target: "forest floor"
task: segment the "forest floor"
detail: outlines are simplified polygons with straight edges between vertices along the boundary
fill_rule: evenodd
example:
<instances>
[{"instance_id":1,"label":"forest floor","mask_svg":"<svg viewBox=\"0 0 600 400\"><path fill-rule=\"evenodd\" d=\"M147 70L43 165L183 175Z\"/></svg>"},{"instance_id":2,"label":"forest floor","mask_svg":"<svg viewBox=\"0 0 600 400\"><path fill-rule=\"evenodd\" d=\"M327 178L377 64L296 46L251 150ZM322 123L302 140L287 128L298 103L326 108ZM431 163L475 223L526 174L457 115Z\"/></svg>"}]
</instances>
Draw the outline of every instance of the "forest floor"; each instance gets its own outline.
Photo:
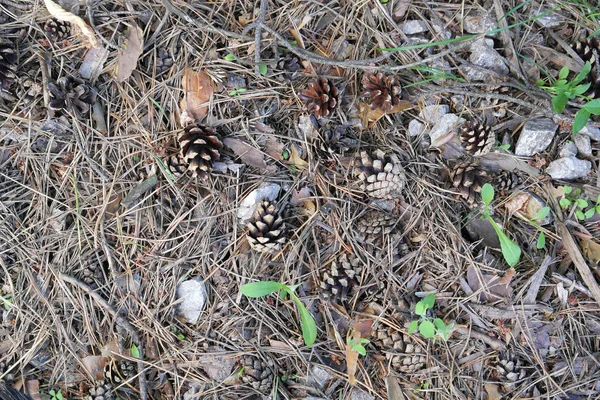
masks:
<instances>
[{"instance_id":1,"label":"forest floor","mask_svg":"<svg viewBox=\"0 0 600 400\"><path fill-rule=\"evenodd\" d=\"M301 0L186 1L178 0L0 0L0 380L36 399L591 399L600 397L600 232L599 105L591 100L600 94L598 9L586 0L547 1ZM253 215L265 198L266 216Z\"/></svg>"}]
</instances>

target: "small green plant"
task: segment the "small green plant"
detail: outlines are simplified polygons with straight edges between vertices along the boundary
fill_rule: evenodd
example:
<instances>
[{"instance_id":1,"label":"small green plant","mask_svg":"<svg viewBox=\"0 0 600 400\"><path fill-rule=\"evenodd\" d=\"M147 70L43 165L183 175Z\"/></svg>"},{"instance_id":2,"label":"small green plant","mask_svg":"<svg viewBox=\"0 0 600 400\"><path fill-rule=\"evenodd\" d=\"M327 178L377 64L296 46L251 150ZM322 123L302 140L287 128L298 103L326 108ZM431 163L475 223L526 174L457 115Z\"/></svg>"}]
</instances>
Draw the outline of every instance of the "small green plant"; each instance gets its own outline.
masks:
<instances>
[{"instance_id":1,"label":"small green plant","mask_svg":"<svg viewBox=\"0 0 600 400\"><path fill-rule=\"evenodd\" d=\"M415 393L422 392L420 391L425 391L429 389L430 383L428 382L422 382L421 384L414 389Z\"/></svg>"},{"instance_id":2,"label":"small green plant","mask_svg":"<svg viewBox=\"0 0 600 400\"><path fill-rule=\"evenodd\" d=\"M175 334L178 339L183 340L185 339L185 335L183 333L178 327L174 326L172 328L173 333Z\"/></svg>"},{"instance_id":3,"label":"small green plant","mask_svg":"<svg viewBox=\"0 0 600 400\"><path fill-rule=\"evenodd\" d=\"M435 301L435 294L431 293L417 303L415 307L415 313L420 317L419 320L412 321L409 326L408 331L409 334L415 333L418 329L422 336L428 339L436 337L436 336L441 338L446 342L450 337L454 328L454 323L446 325L441 318L431 319L427 314L429 309L433 308Z\"/></svg>"},{"instance_id":4,"label":"small green plant","mask_svg":"<svg viewBox=\"0 0 600 400\"><path fill-rule=\"evenodd\" d=\"M248 90L245 88L237 88L235 89L230 91L229 94L231 97L236 96L240 96L241 94L246 92Z\"/></svg>"},{"instance_id":5,"label":"small green plant","mask_svg":"<svg viewBox=\"0 0 600 400\"><path fill-rule=\"evenodd\" d=\"M579 110L575 116L572 127L572 133L576 134L584 128L591 115L600 115L600 99L596 99L591 101L586 104Z\"/></svg>"},{"instance_id":6,"label":"small green plant","mask_svg":"<svg viewBox=\"0 0 600 400\"><path fill-rule=\"evenodd\" d=\"M363 346L371 342L369 340L365 338L361 338L357 341L352 334L347 337L347 345L351 346L352 350L354 351L360 355L365 356L366 354L366 348Z\"/></svg>"},{"instance_id":7,"label":"small green plant","mask_svg":"<svg viewBox=\"0 0 600 400\"><path fill-rule=\"evenodd\" d=\"M487 183L482 187L481 194L485 206L482 217L487 219L494 229L499 239L503 256L506 262L511 266L515 266L519 261L521 253L520 247L509 238L492 218L490 214L491 212L490 205L494 198L494 190L491 184Z\"/></svg>"},{"instance_id":8,"label":"small green plant","mask_svg":"<svg viewBox=\"0 0 600 400\"><path fill-rule=\"evenodd\" d=\"M589 201L579 195L583 192L578 188L574 189L570 186L563 186L564 196L560 199L559 203L562 209L566 209L575 204L575 215L578 220L584 220L593 217L595 213L600 214L600 194L598 197L596 202L590 206Z\"/></svg>"},{"instance_id":9,"label":"small green plant","mask_svg":"<svg viewBox=\"0 0 600 400\"><path fill-rule=\"evenodd\" d=\"M248 297L254 298L263 297L275 292L280 291L283 299L287 295L294 301L299 311L301 322L302 334L304 341L307 346L312 346L316 340L317 332L317 327L313 317L295 293L295 291L299 285L294 285L290 286L278 282L270 281L259 281L242 285L240 288L241 293Z\"/></svg>"},{"instance_id":10,"label":"small green plant","mask_svg":"<svg viewBox=\"0 0 600 400\"><path fill-rule=\"evenodd\" d=\"M584 84L580 84L587 76L591 70L592 67L589 61L588 61L576 77L571 81L566 80L570 71L568 67L564 66L559 72L558 79L555 80L550 77L552 84L547 86L545 81L540 79L537 82L537 86L543 90L553 95L552 102L555 113L561 113L567 105L568 100L571 100L577 97L584 97L583 94L590 88L590 83Z\"/></svg>"},{"instance_id":11,"label":"small green plant","mask_svg":"<svg viewBox=\"0 0 600 400\"><path fill-rule=\"evenodd\" d=\"M54 390L50 390L49 393L50 397L51 395L51 400L63 400L63 396L61 391L60 390L56 391Z\"/></svg>"},{"instance_id":12,"label":"small green plant","mask_svg":"<svg viewBox=\"0 0 600 400\"><path fill-rule=\"evenodd\" d=\"M544 232L541 229L539 222L543 220L550 212L550 207L547 206L540 209L536 214L529 222L533 226L537 228L539 233L538 238L536 245L537 249L544 249L546 241Z\"/></svg>"},{"instance_id":13,"label":"small green plant","mask_svg":"<svg viewBox=\"0 0 600 400\"><path fill-rule=\"evenodd\" d=\"M138 347L134 344L132 344L131 349L130 349L132 357L139 359L140 357L140 352Z\"/></svg>"},{"instance_id":14,"label":"small green plant","mask_svg":"<svg viewBox=\"0 0 600 400\"><path fill-rule=\"evenodd\" d=\"M11 295L7 295L9 294L2 296L0 294L0 303L2 303L4 308L6 311L10 311L12 304L12 300Z\"/></svg>"},{"instance_id":15,"label":"small green plant","mask_svg":"<svg viewBox=\"0 0 600 400\"><path fill-rule=\"evenodd\" d=\"M496 141L495 146L496 148L504 150L509 150L511 146L510 144L502 144L498 141Z\"/></svg>"}]
</instances>

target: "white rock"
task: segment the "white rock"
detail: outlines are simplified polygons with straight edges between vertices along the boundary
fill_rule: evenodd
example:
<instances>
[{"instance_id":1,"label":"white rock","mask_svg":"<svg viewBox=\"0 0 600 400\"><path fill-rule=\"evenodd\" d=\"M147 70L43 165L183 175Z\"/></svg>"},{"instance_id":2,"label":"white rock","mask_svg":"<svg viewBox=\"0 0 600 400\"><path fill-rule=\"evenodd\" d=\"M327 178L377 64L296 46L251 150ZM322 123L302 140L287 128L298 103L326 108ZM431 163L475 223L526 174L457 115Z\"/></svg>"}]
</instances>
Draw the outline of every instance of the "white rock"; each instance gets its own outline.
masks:
<instances>
[{"instance_id":1,"label":"white rock","mask_svg":"<svg viewBox=\"0 0 600 400\"><path fill-rule=\"evenodd\" d=\"M466 77L468 81L484 81L488 80L492 78L493 74L485 70L472 67L468 65L464 65L460 64L459 69Z\"/></svg>"},{"instance_id":2,"label":"white rock","mask_svg":"<svg viewBox=\"0 0 600 400\"><path fill-rule=\"evenodd\" d=\"M316 388L322 389L328 384L330 380L334 378L328 371L328 370L315 364L309 372L307 379L307 384Z\"/></svg>"},{"instance_id":3,"label":"white rock","mask_svg":"<svg viewBox=\"0 0 600 400\"><path fill-rule=\"evenodd\" d=\"M470 15L464 18L464 28L466 32L471 33L483 33L488 32L496 28L496 20L490 14L486 13L481 15Z\"/></svg>"},{"instance_id":4,"label":"white rock","mask_svg":"<svg viewBox=\"0 0 600 400\"><path fill-rule=\"evenodd\" d=\"M558 126L555 122L548 118L535 118L528 121L523 127L515 148L515 154L518 156L530 156L543 151L550 145L558 127Z\"/></svg>"},{"instance_id":5,"label":"white rock","mask_svg":"<svg viewBox=\"0 0 600 400\"><path fill-rule=\"evenodd\" d=\"M583 156L583 158L592 156L592 151L591 140L589 136L580 134L577 134L572 137L573 141L579 152L579 154Z\"/></svg>"},{"instance_id":6,"label":"white rock","mask_svg":"<svg viewBox=\"0 0 600 400\"><path fill-rule=\"evenodd\" d=\"M198 277L183 282L178 285L176 292L177 298L182 300L177 307L177 314L185 319L188 323L193 324L197 323L206 302L208 296L206 286L202 278Z\"/></svg>"},{"instance_id":7,"label":"white rock","mask_svg":"<svg viewBox=\"0 0 600 400\"><path fill-rule=\"evenodd\" d=\"M579 135L580 134L589 136L592 140L596 141L600 141L600 128L598 128L590 126L586 126L577 134Z\"/></svg>"},{"instance_id":8,"label":"white rock","mask_svg":"<svg viewBox=\"0 0 600 400\"><path fill-rule=\"evenodd\" d=\"M564 158L561 158L550 163L545 172L550 175L554 179L558 179L569 180L586 177L591 171L591 162L586 160L581 160L575 157L568 157Z\"/></svg>"},{"instance_id":9,"label":"white rock","mask_svg":"<svg viewBox=\"0 0 600 400\"><path fill-rule=\"evenodd\" d=\"M425 125L415 119L409 122L408 131L409 136L414 137L414 136L418 136L424 133L426 129Z\"/></svg>"},{"instance_id":10,"label":"white rock","mask_svg":"<svg viewBox=\"0 0 600 400\"><path fill-rule=\"evenodd\" d=\"M437 104L435 105L430 105L425 107L421 110L419 114L419 118L430 124L435 124L441 117L449 112L449 105L441 105Z\"/></svg>"},{"instance_id":11,"label":"white rock","mask_svg":"<svg viewBox=\"0 0 600 400\"><path fill-rule=\"evenodd\" d=\"M461 118L454 114L444 114L434 126L429 133L430 138L432 146L438 146L443 143L435 143L441 138L453 131L456 131L457 128L465 122L465 119ZM447 141L442 141L445 143Z\"/></svg>"},{"instance_id":12,"label":"white rock","mask_svg":"<svg viewBox=\"0 0 600 400\"><path fill-rule=\"evenodd\" d=\"M569 141L568 140L562 147L559 152L559 155L561 158L574 156L577 155L577 147L573 142Z\"/></svg>"},{"instance_id":13,"label":"white rock","mask_svg":"<svg viewBox=\"0 0 600 400\"><path fill-rule=\"evenodd\" d=\"M508 75L509 69L505 62L505 60L493 47L493 41L491 45L485 39L481 39L474 42L471 46L471 53L468 60L473 64L493 71L502 76Z\"/></svg>"},{"instance_id":14,"label":"white rock","mask_svg":"<svg viewBox=\"0 0 600 400\"><path fill-rule=\"evenodd\" d=\"M424 22L420 20L408 20L402 25L402 30L405 34L409 35L426 32L429 30L427 24Z\"/></svg>"},{"instance_id":15,"label":"white rock","mask_svg":"<svg viewBox=\"0 0 600 400\"><path fill-rule=\"evenodd\" d=\"M564 21L562 17L554 13L550 13L537 18L536 18L535 22L544 27L549 28L560 26ZM547 9L542 9L538 11L538 15L542 14L548 11Z\"/></svg>"},{"instance_id":16,"label":"white rock","mask_svg":"<svg viewBox=\"0 0 600 400\"><path fill-rule=\"evenodd\" d=\"M280 185L273 183L263 183L243 199L237 212L238 221L240 225L246 225L253 215L259 202L265 199L271 200L275 200L278 196L281 189Z\"/></svg>"}]
</instances>

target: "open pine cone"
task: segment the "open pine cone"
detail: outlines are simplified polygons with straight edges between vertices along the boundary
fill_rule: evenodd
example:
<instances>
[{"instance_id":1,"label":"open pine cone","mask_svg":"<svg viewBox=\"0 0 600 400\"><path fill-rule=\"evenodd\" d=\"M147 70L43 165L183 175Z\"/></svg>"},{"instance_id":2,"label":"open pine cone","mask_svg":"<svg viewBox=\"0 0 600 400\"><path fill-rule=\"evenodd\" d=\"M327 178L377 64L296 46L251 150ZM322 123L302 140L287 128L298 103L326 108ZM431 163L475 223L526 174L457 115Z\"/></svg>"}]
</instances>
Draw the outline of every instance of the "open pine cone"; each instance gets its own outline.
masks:
<instances>
[{"instance_id":1,"label":"open pine cone","mask_svg":"<svg viewBox=\"0 0 600 400\"><path fill-rule=\"evenodd\" d=\"M406 175L398 157L393 154L386 155L383 151L377 150L372 157L364 150L354 161L354 167L353 174L359 178L359 187L371 197L378 198L391 198L397 195L403 187L406 179Z\"/></svg>"},{"instance_id":2,"label":"open pine cone","mask_svg":"<svg viewBox=\"0 0 600 400\"><path fill-rule=\"evenodd\" d=\"M360 273L362 268L362 261L357 257L348 256L348 254L344 253L331 263L329 270L322 274L321 291L324 298L339 302L345 302L359 284Z\"/></svg>"},{"instance_id":3,"label":"open pine cone","mask_svg":"<svg viewBox=\"0 0 600 400\"><path fill-rule=\"evenodd\" d=\"M255 213L254 220L248 223L248 228L247 239L249 244L252 249L258 252L271 253L275 253L281 250L286 239L284 235L285 224L276 207L274 202L265 200L259 204Z\"/></svg>"},{"instance_id":4,"label":"open pine cone","mask_svg":"<svg viewBox=\"0 0 600 400\"><path fill-rule=\"evenodd\" d=\"M50 41L55 42L61 41L69 37L71 33L71 26L69 22L63 21L58 20L53 17L46 22L44 26L44 30L47 36Z\"/></svg>"},{"instance_id":5,"label":"open pine cone","mask_svg":"<svg viewBox=\"0 0 600 400\"><path fill-rule=\"evenodd\" d=\"M526 370L521 368L521 364L519 358L514 354L508 351L500 352L496 366L496 370L498 374L498 377L502 384L505 391L509 392L515 389L516 382L526 377Z\"/></svg>"},{"instance_id":6,"label":"open pine cone","mask_svg":"<svg viewBox=\"0 0 600 400\"><path fill-rule=\"evenodd\" d=\"M263 393L269 393L272 389L274 377L273 371L267 364L256 357L248 355L241 357L240 361L242 369L242 372L240 373L241 381L251 386L255 389Z\"/></svg>"},{"instance_id":7,"label":"open pine cone","mask_svg":"<svg viewBox=\"0 0 600 400\"><path fill-rule=\"evenodd\" d=\"M458 190L458 196L464 198L470 205L480 200L479 195L484 184L490 180L485 170L478 164L476 162L467 160L468 161L459 161L455 166L450 175L452 186Z\"/></svg>"},{"instance_id":8,"label":"open pine cone","mask_svg":"<svg viewBox=\"0 0 600 400\"><path fill-rule=\"evenodd\" d=\"M514 172L502 170L502 171L496 174L493 178L493 185L496 190L500 191L509 191L516 187L519 183L519 179L518 175Z\"/></svg>"},{"instance_id":9,"label":"open pine cone","mask_svg":"<svg viewBox=\"0 0 600 400\"><path fill-rule=\"evenodd\" d=\"M48 86L52 99L49 104L50 110L66 110L71 111L78 115L87 113L96 100L96 93L86 82L81 79L70 76L61 78L55 83L50 82Z\"/></svg>"},{"instance_id":10,"label":"open pine cone","mask_svg":"<svg viewBox=\"0 0 600 400\"><path fill-rule=\"evenodd\" d=\"M188 166L187 170L191 172L194 177L198 176L202 179L206 179L208 175L212 170L213 162L220 158L220 150L224 147L220 137L212 128L199 124L193 124L186 127L183 134L179 137L180 153L181 159ZM181 160L172 158L172 168ZM177 168L171 170L177 170Z\"/></svg>"},{"instance_id":11,"label":"open pine cone","mask_svg":"<svg viewBox=\"0 0 600 400\"><path fill-rule=\"evenodd\" d=\"M337 88L331 80L321 77L309 83L307 88L302 91L299 95L300 99L305 102L308 111L318 118L325 117L329 117L338 106L338 97L339 93Z\"/></svg>"},{"instance_id":12,"label":"open pine cone","mask_svg":"<svg viewBox=\"0 0 600 400\"><path fill-rule=\"evenodd\" d=\"M16 78L15 72L16 66L17 56L13 45L11 42L2 40L0 38L0 92L8 90L14 82Z\"/></svg>"},{"instance_id":13,"label":"open pine cone","mask_svg":"<svg viewBox=\"0 0 600 400\"><path fill-rule=\"evenodd\" d=\"M373 343L377 349L385 353L385 357L390 361L392 368L399 372L406 374L412 374L424 368L427 362L427 355L419 349L409 335L403 333L392 326L386 325L379 323L375 329Z\"/></svg>"},{"instance_id":14,"label":"open pine cone","mask_svg":"<svg viewBox=\"0 0 600 400\"><path fill-rule=\"evenodd\" d=\"M278 60L277 65L277 69L283 71L283 76L289 80L293 80L297 74L303 67L299 59L296 55L292 54L288 54Z\"/></svg>"},{"instance_id":15,"label":"open pine cone","mask_svg":"<svg viewBox=\"0 0 600 400\"><path fill-rule=\"evenodd\" d=\"M379 109L384 112L391 110L395 106L399 104L402 89L397 76L388 76L381 72L368 72L363 75L362 81L363 87L362 98L370 105L372 109Z\"/></svg>"},{"instance_id":16,"label":"open pine cone","mask_svg":"<svg viewBox=\"0 0 600 400\"><path fill-rule=\"evenodd\" d=\"M489 153L492 149L495 143L495 136L491 126L477 122L468 121L459 128L459 135L460 139L467 152L475 156L480 156Z\"/></svg>"}]
</instances>

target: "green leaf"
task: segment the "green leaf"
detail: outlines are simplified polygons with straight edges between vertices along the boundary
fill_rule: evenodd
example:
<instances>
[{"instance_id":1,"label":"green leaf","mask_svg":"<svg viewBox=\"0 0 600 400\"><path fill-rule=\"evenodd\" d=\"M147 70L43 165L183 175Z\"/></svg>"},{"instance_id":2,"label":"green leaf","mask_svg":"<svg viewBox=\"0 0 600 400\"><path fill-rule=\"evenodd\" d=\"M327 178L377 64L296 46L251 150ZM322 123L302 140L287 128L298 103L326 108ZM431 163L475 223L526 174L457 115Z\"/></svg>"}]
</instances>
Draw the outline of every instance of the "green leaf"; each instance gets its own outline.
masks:
<instances>
[{"instance_id":1,"label":"green leaf","mask_svg":"<svg viewBox=\"0 0 600 400\"><path fill-rule=\"evenodd\" d=\"M546 241L544 232L540 232L536 245L537 249L541 249L545 248Z\"/></svg>"},{"instance_id":2,"label":"green leaf","mask_svg":"<svg viewBox=\"0 0 600 400\"><path fill-rule=\"evenodd\" d=\"M583 220L585 219L585 215L584 214L581 210L577 209L575 212L575 214L578 220Z\"/></svg>"},{"instance_id":3,"label":"green leaf","mask_svg":"<svg viewBox=\"0 0 600 400\"><path fill-rule=\"evenodd\" d=\"M588 203L585 199L579 198L577 199L576 200L577 206L582 209L588 207Z\"/></svg>"},{"instance_id":4,"label":"green leaf","mask_svg":"<svg viewBox=\"0 0 600 400\"><path fill-rule=\"evenodd\" d=\"M498 236L501 246L502 253L505 260L510 266L515 266L519 261L521 253L521 250L519 246L510 240L510 239L501 229L491 217L487 216L488 220L492 225Z\"/></svg>"},{"instance_id":5,"label":"green leaf","mask_svg":"<svg viewBox=\"0 0 600 400\"><path fill-rule=\"evenodd\" d=\"M50 390L49 393L51 396L55 396L56 394L55 390Z\"/></svg>"},{"instance_id":6,"label":"green leaf","mask_svg":"<svg viewBox=\"0 0 600 400\"><path fill-rule=\"evenodd\" d=\"M538 79L536 82L536 86L541 87L545 85L545 81L541 79Z\"/></svg>"},{"instance_id":7,"label":"green leaf","mask_svg":"<svg viewBox=\"0 0 600 400\"><path fill-rule=\"evenodd\" d=\"M62 391L58 391L56 395L56 399L59 400L63 400L63 398Z\"/></svg>"},{"instance_id":8,"label":"green leaf","mask_svg":"<svg viewBox=\"0 0 600 400\"><path fill-rule=\"evenodd\" d=\"M311 346L315 343L317 335L317 328L316 323L313 317L304 305L294 294L293 297L296 302L297 307L298 306L301 318L302 335L305 343L307 346Z\"/></svg>"},{"instance_id":9,"label":"green leaf","mask_svg":"<svg viewBox=\"0 0 600 400\"><path fill-rule=\"evenodd\" d=\"M536 221L543 220L550 212L550 207L546 206L539 210L533 218L533 220L538 220Z\"/></svg>"},{"instance_id":10,"label":"green leaf","mask_svg":"<svg viewBox=\"0 0 600 400\"><path fill-rule=\"evenodd\" d=\"M600 99L596 99L591 101L584 105L584 109L585 109L592 114L596 115L600 114Z\"/></svg>"},{"instance_id":11,"label":"green leaf","mask_svg":"<svg viewBox=\"0 0 600 400\"><path fill-rule=\"evenodd\" d=\"M235 61L236 59L236 57L232 54L231 53L227 54L224 58L225 60L230 61Z\"/></svg>"},{"instance_id":12,"label":"green leaf","mask_svg":"<svg viewBox=\"0 0 600 400\"><path fill-rule=\"evenodd\" d=\"M412 321L409 325L408 329L408 333L411 334L415 333L417 331L419 324L418 326L418 321Z\"/></svg>"},{"instance_id":13,"label":"green leaf","mask_svg":"<svg viewBox=\"0 0 600 400\"><path fill-rule=\"evenodd\" d=\"M600 214L600 205L599 205L595 207L596 213Z\"/></svg>"},{"instance_id":14,"label":"green leaf","mask_svg":"<svg viewBox=\"0 0 600 400\"><path fill-rule=\"evenodd\" d=\"M595 208L593 207L589 209L584 214L586 219L592 218L595 212Z\"/></svg>"},{"instance_id":15,"label":"green leaf","mask_svg":"<svg viewBox=\"0 0 600 400\"><path fill-rule=\"evenodd\" d=\"M131 353L132 357L139 359L140 357L140 352L138 348L135 344L132 344L131 349Z\"/></svg>"},{"instance_id":16,"label":"green leaf","mask_svg":"<svg viewBox=\"0 0 600 400\"><path fill-rule=\"evenodd\" d=\"M576 76L571 83L572 86L576 85L588 76L588 75L591 70L591 65L589 61L586 61L585 65L584 66L580 72Z\"/></svg>"},{"instance_id":17,"label":"green leaf","mask_svg":"<svg viewBox=\"0 0 600 400\"><path fill-rule=\"evenodd\" d=\"M260 74L264 76L267 75L268 69L267 65L263 64L259 65Z\"/></svg>"},{"instance_id":18,"label":"green leaf","mask_svg":"<svg viewBox=\"0 0 600 400\"><path fill-rule=\"evenodd\" d=\"M570 200L566 198L562 198L559 202L559 203L562 208L566 208L570 206L572 204Z\"/></svg>"},{"instance_id":19,"label":"green leaf","mask_svg":"<svg viewBox=\"0 0 600 400\"><path fill-rule=\"evenodd\" d=\"M563 189L564 193L567 195L571 193L572 191L572 187L570 186L564 186Z\"/></svg>"},{"instance_id":20,"label":"green leaf","mask_svg":"<svg viewBox=\"0 0 600 400\"><path fill-rule=\"evenodd\" d=\"M435 329L434 324L430 321L425 320L421 323L419 327L419 331L423 337L427 338L431 338L434 337L435 333Z\"/></svg>"},{"instance_id":21,"label":"green leaf","mask_svg":"<svg viewBox=\"0 0 600 400\"><path fill-rule=\"evenodd\" d=\"M435 318L434 321L435 326L440 330L442 330L446 329L446 326L442 319L438 318Z\"/></svg>"},{"instance_id":22,"label":"green leaf","mask_svg":"<svg viewBox=\"0 0 600 400\"><path fill-rule=\"evenodd\" d=\"M504 150L509 150L511 146L510 144L504 144L497 147L501 149Z\"/></svg>"},{"instance_id":23,"label":"green leaf","mask_svg":"<svg viewBox=\"0 0 600 400\"><path fill-rule=\"evenodd\" d=\"M418 301L415 307L415 314L419 315L420 316L424 316L426 313L427 309L425 306L423 301Z\"/></svg>"},{"instance_id":24,"label":"green leaf","mask_svg":"<svg viewBox=\"0 0 600 400\"><path fill-rule=\"evenodd\" d=\"M285 285L278 282L270 281L260 281L258 282L254 282L243 285L240 288L241 293L248 297L256 298L265 296L282 289L286 289Z\"/></svg>"},{"instance_id":25,"label":"green leaf","mask_svg":"<svg viewBox=\"0 0 600 400\"><path fill-rule=\"evenodd\" d=\"M586 108L581 108L577 113L574 118L572 128L572 132L573 134L577 134L578 132L584 128L588 121L591 114Z\"/></svg>"},{"instance_id":26,"label":"green leaf","mask_svg":"<svg viewBox=\"0 0 600 400\"><path fill-rule=\"evenodd\" d=\"M238 88L229 92L230 97L231 96L234 96L239 95L247 91L247 89L245 88Z\"/></svg>"},{"instance_id":27,"label":"green leaf","mask_svg":"<svg viewBox=\"0 0 600 400\"><path fill-rule=\"evenodd\" d=\"M588 84L578 85L576 86L573 91L573 94L577 96L580 95L581 95L587 91L591 85L591 83L586 83Z\"/></svg>"},{"instance_id":28,"label":"green leaf","mask_svg":"<svg viewBox=\"0 0 600 400\"><path fill-rule=\"evenodd\" d=\"M489 206L493 200L494 196L494 189L492 185L488 183L487 183L482 187L481 192L482 199L486 207L490 207Z\"/></svg>"},{"instance_id":29,"label":"green leaf","mask_svg":"<svg viewBox=\"0 0 600 400\"><path fill-rule=\"evenodd\" d=\"M353 346L353 349L359 354L363 356L367 355L366 354L366 350L365 347L359 344L357 344Z\"/></svg>"},{"instance_id":30,"label":"green leaf","mask_svg":"<svg viewBox=\"0 0 600 400\"><path fill-rule=\"evenodd\" d=\"M360 338L359 342L363 344L367 344L370 343L369 339L365 338Z\"/></svg>"},{"instance_id":31,"label":"green leaf","mask_svg":"<svg viewBox=\"0 0 600 400\"><path fill-rule=\"evenodd\" d=\"M426 310L433 307L435 303L435 293L430 293L422 300L424 307L425 305L425 310Z\"/></svg>"},{"instance_id":32,"label":"green leaf","mask_svg":"<svg viewBox=\"0 0 600 400\"><path fill-rule=\"evenodd\" d=\"M569 73L569 68L566 66L564 66L559 72L559 76L558 74L559 79L566 79Z\"/></svg>"},{"instance_id":33,"label":"green leaf","mask_svg":"<svg viewBox=\"0 0 600 400\"><path fill-rule=\"evenodd\" d=\"M560 92L556 96L552 98L552 102L553 108L556 113L561 113L564 109L566 105L568 100L564 92Z\"/></svg>"}]
</instances>

